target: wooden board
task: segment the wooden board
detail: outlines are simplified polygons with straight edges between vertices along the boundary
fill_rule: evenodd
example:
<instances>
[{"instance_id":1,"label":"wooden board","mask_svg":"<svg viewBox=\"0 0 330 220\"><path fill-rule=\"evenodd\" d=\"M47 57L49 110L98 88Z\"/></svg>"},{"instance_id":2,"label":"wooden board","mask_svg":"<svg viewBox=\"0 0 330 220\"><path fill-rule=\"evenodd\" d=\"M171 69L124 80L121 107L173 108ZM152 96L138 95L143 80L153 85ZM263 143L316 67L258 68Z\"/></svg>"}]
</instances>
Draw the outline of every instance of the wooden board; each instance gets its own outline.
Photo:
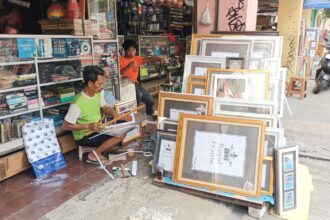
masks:
<instances>
[{"instance_id":1,"label":"wooden board","mask_svg":"<svg viewBox=\"0 0 330 220\"><path fill-rule=\"evenodd\" d=\"M73 138L72 133L68 133L70 134L66 134L58 137L58 142L62 151L63 154L71 151L78 148L77 147L77 146Z\"/></svg>"},{"instance_id":2,"label":"wooden board","mask_svg":"<svg viewBox=\"0 0 330 220\"><path fill-rule=\"evenodd\" d=\"M205 198L212 199L217 201L221 201L230 203L254 208L259 209L261 209L265 203L266 202L254 202L250 200L244 200L242 199L243 197L236 196L228 197L217 194L211 192L200 191L192 188L188 188L167 184L164 182L154 179L152 183L152 184L160 187L164 187L186 193L198 196Z\"/></svg>"},{"instance_id":3,"label":"wooden board","mask_svg":"<svg viewBox=\"0 0 330 220\"><path fill-rule=\"evenodd\" d=\"M0 181L1 181L10 177L25 170L29 168L30 166L29 162L28 162L26 154L24 150L22 150L4 157L0 158Z\"/></svg>"}]
</instances>

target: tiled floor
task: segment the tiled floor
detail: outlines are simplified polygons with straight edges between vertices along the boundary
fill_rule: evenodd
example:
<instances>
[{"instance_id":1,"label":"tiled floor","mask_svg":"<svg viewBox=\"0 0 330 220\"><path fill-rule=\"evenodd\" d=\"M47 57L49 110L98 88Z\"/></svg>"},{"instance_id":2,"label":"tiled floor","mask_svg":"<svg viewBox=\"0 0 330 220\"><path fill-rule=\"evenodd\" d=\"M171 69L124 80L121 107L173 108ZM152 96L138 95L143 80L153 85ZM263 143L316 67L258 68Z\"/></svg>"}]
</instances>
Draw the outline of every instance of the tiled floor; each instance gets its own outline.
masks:
<instances>
[{"instance_id":1,"label":"tiled floor","mask_svg":"<svg viewBox=\"0 0 330 220\"><path fill-rule=\"evenodd\" d=\"M0 219L36 219L62 204L69 199L85 190L89 187L103 179L106 175L104 171L100 170L97 166L87 164L78 160L78 153L76 150L65 155L67 166L39 182L35 181L35 178L31 169L6 180L0 182Z\"/></svg>"}]
</instances>

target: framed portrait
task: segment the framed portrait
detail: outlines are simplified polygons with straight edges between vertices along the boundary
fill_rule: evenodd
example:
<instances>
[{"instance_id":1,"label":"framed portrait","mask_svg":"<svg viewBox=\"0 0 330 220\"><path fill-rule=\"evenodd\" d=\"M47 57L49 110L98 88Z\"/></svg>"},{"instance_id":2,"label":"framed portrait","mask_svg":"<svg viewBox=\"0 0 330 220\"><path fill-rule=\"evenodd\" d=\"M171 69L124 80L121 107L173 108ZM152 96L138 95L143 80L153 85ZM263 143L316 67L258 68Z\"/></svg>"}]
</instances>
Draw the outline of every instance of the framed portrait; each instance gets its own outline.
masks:
<instances>
[{"instance_id":1,"label":"framed portrait","mask_svg":"<svg viewBox=\"0 0 330 220\"><path fill-rule=\"evenodd\" d=\"M307 40L312 41L317 41L319 38L319 29L317 28L306 28L306 36Z\"/></svg>"},{"instance_id":2,"label":"framed portrait","mask_svg":"<svg viewBox=\"0 0 330 220\"><path fill-rule=\"evenodd\" d=\"M245 69L245 58L235 57L227 57L226 60L226 68L229 69Z\"/></svg>"},{"instance_id":3,"label":"framed portrait","mask_svg":"<svg viewBox=\"0 0 330 220\"><path fill-rule=\"evenodd\" d=\"M127 101L118 103L115 104L115 109L116 113L121 114L128 112L132 110L137 107L136 100L134 99L132 100Z\"/></svg>"},{"instance_id":4,"label":"framed portrait","mask_svg":"<svg viewBox=\"0 0 330 220\"><path fill-rule=\"evenodd\" d=\"M214 85L213 89L213 93L211 95L217 98L236 99L242 100L259 101L264 101L268 99L268 88L269 80L267 72L247 72L243 74L238 73L234 73L230 75L216 74L218 75L213 76L213 84L211 81L211 85Z\"/></svg>"},{"instance_id":5,"label":"framed portrait","mask_svg":"<svg viewBox=\"0 0 330 220\"><path fill-rule=\"evenodd\" d=\"M188 94L201 95L206 95L206 82L190 82L188 86L188 90L187 92Z\"/></svg>"},{"instance_id":6,"label":"framed portrait","mask_svg":"<svg viewBox=\"0 0 330 220\"><path fill-rule=\"evenodd\" d=\"M156 135L156 142L155 146L153 162L152 169L152 173L156 174L157 168L159 166L163 167L164 175L169 177L172 178L172 176L174 160L176 145L176 132L171 132L167 131L157 130Z\"/></svg>"},{"instance_id":7,"label":"framed portrait","mask_svg":"<svg viewBox=\"0 0 330 220\"><path fill-rule=\"evenodd\" d=\"M272 196L273 195L274 177L273 158L271 157L266 157L263 159L262 172L261 190L261 194L266 195Z\"/></svg>"},{"instance_id":8,"label":"framed portrait","mask_svg":"<svg viewBox=\"0 0 330 220\"><path fill-rule=\"evenodd\" d=\"M313 57L311 60L310 71L309 78L311 79L315 79L316 71L321 60L321 58L317 58Z\"/></svg>"},{"instance_id":9,"label":"framed portrait","mask_svg":"<svg viewBox=\"0 0 330 220\"><path fill-rule=\"evenodd\" d=\"M183 92L187 92L188 80L190 75L197 76L206 76L207 74L207 69L210 68L225 68L225 59L213 58L213 57L193 56L186 56L185 59L184 73L182 87Z\"/></svg>"},{"instance_id":10,"label":"framed portrait","mask_svg":"<svg viewBox=\"0 0 330 220\"><path fill-rule=\"evenodd\" d=\"M158 129L171 132L177 132L178 122L179 121L174 121L164 117L159 117L159 122Z\"/></svg>"},{"instance_id":11,"label":"framed portrait","mask_svg":"<svg viewBox=\"0 0 330 220\"><path fill-rule=\"evenodd\" d=\"M265 142L264 151L264 156L266 156L273 157L274 153L274 149L280 147L284 136L284 130L279 128L275 128L267 127L266 130Z\"/></svg>"},{"instance_id":12,"label":"framed portrait","mask_svg":"<svg viewBox=\"0 0 330 220\"><path fill-rule=\"evenodd\" d=\"M264 68L262 69L268 70L270 74L270 79L279 79L280 77L281 59L275 58L266 58L268 59L264 59Z\"/></svg>"},{"instance_id":13,"label":"framed portrait","mask_svg":"<svg viewBox=\"0 0 330 220\"><path fill-rule=\"evenodd\" d=\"M178 136L176 148L175 161L173 173L173 180L176 182L186 184L193 186L203 187L214 190L220 190L246 196L259 197L261 189L261 179L263 156L263 143L264 139L265 123L259 120L252 120L231 118L197 115L181 114L178 130Z\"/></svg>"},{"instance_id":14,"label":"framed portrait","mask_svg":"<svg viewBox=\"0 0 330 220\"><path fill-rule=\"evenodd\" d=\"M220 38L222 39L217 38L219 39L202 39L201 42L200 55L205 56L210 56L224 59L228 57L235 57L248 58L250 57L251 49L251 44L252 44L251 40L246 40L228 39Z\"/></svg>"},{"instance_id":15,"label":"framed portrait","mask_svg":"<svg viewBox=\"0 0 330 220\"><path fill-rule=\"evenodd\" d=\"M219 98L215 98L215 106L214 110L215 114L220 114L218 115L224 114L235 113L239 114L250 113L258 114L271 115L275 114L275 102L264 101L254 102L256 101L235 100L228 100Z\"/></svg>"},{"instance_id":16,"label":"framed portrait","mask_svg":"<svg viewBox=\"0 0 330 220\"><path fill-rule=\"evenodd\" d=\"M125 145L132 142L132 141L136 140L141 137L141 129L140 124L133 126L136 127L128 132L127 133L123 141L122 142L123 145Z\"/></svg>"},{"instance_id":17,"label":"framed portrait","mask_svg":"<svg viewBox=\"0 0 330 220\"><path fill-rule=\"evenodd\" d=\"M298 146L291 146L289 147L279 148L275 149L275 156L276 164L275 162L276 178L276 208L279 214L280 215L284 215L293 210L297 209L299 202L299 198L297 193L298 191L298 183L297 185L298 179L297 172L298 164Z\"/></svg>"},{"instance_id":18,"label":"framed portrait","mask_svg":"<svg viewBox=\"0 0 330 220\"><path fill-rule=\"evenodd\" d=\"M158 102L158 117L164 117L178 122L180 113L184 113L200 115L213 115L213 97L207 96L201 96L189 94L176 93L164 92L160 92Z\"/></svg>"}]
</instances>

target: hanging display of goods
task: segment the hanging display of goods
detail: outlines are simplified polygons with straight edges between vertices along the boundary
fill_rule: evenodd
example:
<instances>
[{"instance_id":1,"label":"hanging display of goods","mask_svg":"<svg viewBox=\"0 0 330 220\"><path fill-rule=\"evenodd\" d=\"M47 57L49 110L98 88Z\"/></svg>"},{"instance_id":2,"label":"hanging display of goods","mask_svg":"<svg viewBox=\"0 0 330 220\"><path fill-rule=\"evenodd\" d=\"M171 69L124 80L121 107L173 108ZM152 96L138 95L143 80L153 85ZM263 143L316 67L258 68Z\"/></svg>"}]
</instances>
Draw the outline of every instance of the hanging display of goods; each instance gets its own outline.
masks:
<instances>
[{"instance_id":1,"label":"hanging display of goods","mask_svg":"<svg viewBox=\"0 0 330 220\"><path fill-rule=\"evenodd\" d=\"M59 3L55 1L49 6L49 8L47 10L47 17L50 19L57 19L64 18L65 16L65 8Z\"/></svg>"}]
</instances>

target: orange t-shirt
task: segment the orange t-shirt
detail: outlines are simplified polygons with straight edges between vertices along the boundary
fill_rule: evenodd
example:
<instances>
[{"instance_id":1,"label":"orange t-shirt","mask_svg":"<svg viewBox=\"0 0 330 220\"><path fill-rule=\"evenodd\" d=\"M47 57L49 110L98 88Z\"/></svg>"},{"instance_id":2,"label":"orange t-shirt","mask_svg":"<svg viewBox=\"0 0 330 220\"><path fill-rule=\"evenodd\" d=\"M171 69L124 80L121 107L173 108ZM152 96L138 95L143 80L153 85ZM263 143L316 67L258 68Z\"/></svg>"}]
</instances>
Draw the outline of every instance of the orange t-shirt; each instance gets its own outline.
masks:
<instances>
[{"instance_id":1,"label":"orange t-shirt","mask_svg":"<svg viewBox=\"0 0 330 220\"><path fill-rule=\"evenodd\" d=\"M143 61L143 58L139 56L135 56L132 58L126 58L123 56L121 57L120 58L120 70L121 70L127 66L131 61L134 61L136 64L136 66L128 69L123 76L128 78L132 81L138 83L139 68Z\"/></svg>"}]
</instances>

